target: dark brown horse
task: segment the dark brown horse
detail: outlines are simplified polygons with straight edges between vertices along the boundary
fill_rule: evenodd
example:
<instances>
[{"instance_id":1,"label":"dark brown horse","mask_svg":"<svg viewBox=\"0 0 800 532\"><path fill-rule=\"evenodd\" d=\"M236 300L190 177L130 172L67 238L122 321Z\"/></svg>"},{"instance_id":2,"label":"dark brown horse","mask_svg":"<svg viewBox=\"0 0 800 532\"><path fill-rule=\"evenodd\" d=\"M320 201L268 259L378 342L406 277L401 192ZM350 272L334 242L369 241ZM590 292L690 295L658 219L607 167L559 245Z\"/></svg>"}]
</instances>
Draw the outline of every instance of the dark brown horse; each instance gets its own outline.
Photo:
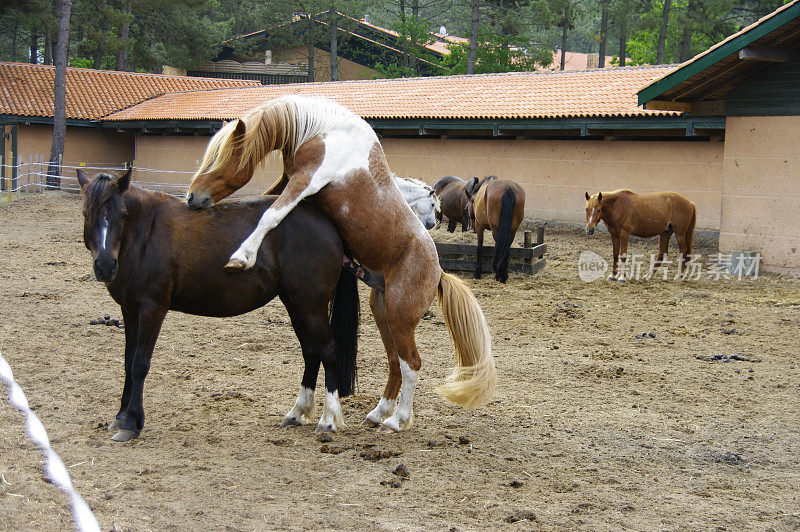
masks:
<instances>
[{"instance_id":1,"label":"dark brown horse","mask_svg":"<svg viewBox=\"0 0 800 532\"><path fill-rule=\"evenodd\" d=\"M480 180L474 176L466 185L465 192L469 200L468 210L473 220L473 224L478 236L478 245L475 277L480 279L482 272L482 264L481 257L483 245L483 231L487 228L491 230L495 245L495 252L492 265L496 280L505 283L508 277L509 251L517 230L524 217L525 193L521 186L509 180L498 180L496 176L488 176Z\"/></svg>"},{"instance_id":2,"label":"dark brown horse","mask_svg":"<svg viewBox=\"0 0 800 532\"><path fill-rule=\"evenodd\" d=\"M436 214L437 223L442 223L442 216L447 217L448 223L448 231L452 233L455 229L457 223L461 222L463 232L468 230L470 220L467 210L468 199L464 191L467 181L455 176L445 176L435 182L433 187L440 200L441 205L440 209Z\"/></svg>"},{"instance_id":3,"label":"dark brown horse","mask_svg":"<svg viewBox=\"0 0 800 532\"><path fill-rule=\"evenodd\" d=\"M606 225L612 238L613 254L613 263L611 279L616 279L618 259L622 257L623 266L626 259L629 235L647 238L659 235L659 253L650 270L648 277L660 266L667 252L670 236L675 233L679 248L679 275L682 271L692 251L693 236L696 220L696 209L693 203L677 193L671 192L659 192L639 195L629 190L619 190L607 193L599 193L593 196L585 192L586 204L587 234L593 234L595 226L602 220ZM620 279L624 279L624 267Z\"/></svg>"},{"instance_id":4,"label":"dark brown horse","mask_svg":"<svg viewBox=\"0 0 800 532\"><path fill-rule=\"evenodd\" d=\"M114 441L127 441L138 436L144 424L143 387L162 322L169 310L212 317L236 316L258 308L278 296L286 307L299 340L305 364L300 394L293 409L285 416L283 425L299 424L314 414L313 394L321 361L325 372L326 402L317 430L333 432L344 425L338 398L352 393L355 374L356 339L358 323L358 296L354 277L342 270L343 245L336 229L316 208L304 202L262 241L254 269L236 274L223 273L222 268L242 238L246 237L275 198L266 197L222 203L209 210L192 211L174 197L129 186L131 170L118 179L103 173L90 180L80 169L78 175L84 198L84 241L93 256L95 277L104 282L112 298L121 306L125 329L125 380L119 412L111 426ZM330 323L328 304L333 299Z\"/></svg>"}]
</instances>

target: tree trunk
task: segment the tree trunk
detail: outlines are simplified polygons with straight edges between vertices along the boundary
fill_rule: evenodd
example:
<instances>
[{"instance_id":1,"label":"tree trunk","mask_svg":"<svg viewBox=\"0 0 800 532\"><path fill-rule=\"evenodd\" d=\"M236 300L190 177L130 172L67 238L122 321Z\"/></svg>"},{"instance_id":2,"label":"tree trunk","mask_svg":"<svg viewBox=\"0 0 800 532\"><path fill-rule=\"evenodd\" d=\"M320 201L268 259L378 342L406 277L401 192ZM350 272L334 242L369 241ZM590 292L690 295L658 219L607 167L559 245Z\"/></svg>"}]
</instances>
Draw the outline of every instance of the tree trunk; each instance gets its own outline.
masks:
<instances>
[{"instance_id":1,"label":"tree trunk","mask_svg":"<svg viewBox=\"0 0 800 532\"><path fill-rule=\"evenodd\" d=\"M39 37L36 31L32 29L30 36L30 55L29 59L31 64L38 64L38 43Z\"/></svg>"},{"instance_id":2,"label":"tree trunk","mask_svg":"<svg viewBox=\"0 0 800 532\"><path fill-rule=\"evenodd\" d=\"M480 0L472 0L470 35L469 48L467 64L467 74L474 74L475 70L477 53L477 46L479 23L480 18L479 5Z\"/></svg>"},{"instance_id":3,"label":"tree trunk","mask_svg":"<svg viewBox=\"0 0 800 532\"><path fill-rule=\"evenodd\" d=\"M308 50L308 82L315 82L315 49L314 26L313 14L308 14L307 48Z\"/></svg>"},{"instance_id":4,"label":"tree trunk","mask_svg":"<svg viewBox=\"0 0 800 532\"><path fill-rule=\"evenodd\" d=\"M656 64L664 64L665 48L665 44L669 20L669 14L672 0L665 0L662 15L662 20L657 47Z\"/></svg>"},{"instance_id":5,"label":"tree trunk","mask_svg":"<svg viewBox=\"0 0 800 532\"><path fill-rule=\"evenodd\" d=\"M598 51L599 51L598 68L605 68L605 62L608 28L608 9L610 0L601 0L601 18L599 46Z\"/></svg>"},{"instance_id":6,"label":"tree trunk","mask_svg":"<svg viewBox=\"0 0 800 532\"><path fill-rule=\"evenodd\" d=\"M330 46L331 81L339 81L338 64L338 54L337 50L338 46L338 15L336 12L334 3L332 1L329 14Z\"/></svg>"},{"instance_id":7,"label":"tree trunk","mask_svg":"<svg viewBox=\"0 0 800 532\"><path fill-rule=\"evenodd\" d=\"M622 23L620 24L619 31L619 66L625 66L626 62L627 31L627 19L623 19Z\"/></svg>"},{"instance_id":8,"label":"tree trunk","mask_svg":"<svg viewBox=\"0 0 800 532\"><path fill-rule=\"evenodd\" d=\"M565 61L567 41L569 23L568 12L568 8L565 7L562 20L562 30L561 47L560 70L565 71Z\"/></svg>"},{"instance_id":9,"label":"tree trunk","mask_svg":"<svg viewBox=\"0 0 800 532\"><path fill-rule=\"evenodd\" d=\"M682 37L679 61L682 62L686 61L691 58L691 46L693 30L693 25L695 18L695 10L696 8L694 0L689 0L687 4Z\"/></svg>"},{"instance_id":10,"label":"tree trunk","mask_svg":"<svg viewBox=\"0 0 800 532\"><path fill-rule=\"evenodd\" d=\"M45 38L44 57L44 64L49 65L53 65L53 40L49 36Z\"/></svg>"},{"instance_id":11,"label":"tree trunk","mask_svg":"<svg viewBox=\"0 0 800 532\"><path fill-rule=\"evenodd\" d=\"M116 60L115 69L119 71L129 71L129 65L127 55L127 42L129 37L130 25L130 21L127 17L125 21L118 29L118 38L120 42L120 48L116 55ZM122 5L120 10L127 15L130 15L131 11L131 6L129 2L125 1Z\"/></svg>"},{"instance_id":12,"label":"tree trunk","mask_svg":"<svg viewBox=\"0 0 800 532\"><path fill-rule=\"evenodd\" d=\"M66 128L66 69L69 33L69 29L72 0L56 0L56 14L58 18L58 35L55 49L54 112L53 140L46 182L49 188L60 188L61 162L64 151Z\"/></svg>"},{"instance_id":13,"label":"tree trunk","mask_svg":"<svg viewBox=\"0 0 800 532\"><path fill-rule=\"evenodd\" d=\"M93 57L93 69L101 69L102 65L102 59L104 55L103 50L99 47L94 50L92 55Z\"/></svg>"},{"instance_id":14,"label":"tree trunk","mask_svg":"<svg viewBox=\"0 0 800 532\"><path fill-rule=\"evenodd\" d=\"M15 13L14 20L12 30L11 58L11 62L16 62L17 58L17 45L19 22L19 18Z\"/></svg>"}]
</instances>

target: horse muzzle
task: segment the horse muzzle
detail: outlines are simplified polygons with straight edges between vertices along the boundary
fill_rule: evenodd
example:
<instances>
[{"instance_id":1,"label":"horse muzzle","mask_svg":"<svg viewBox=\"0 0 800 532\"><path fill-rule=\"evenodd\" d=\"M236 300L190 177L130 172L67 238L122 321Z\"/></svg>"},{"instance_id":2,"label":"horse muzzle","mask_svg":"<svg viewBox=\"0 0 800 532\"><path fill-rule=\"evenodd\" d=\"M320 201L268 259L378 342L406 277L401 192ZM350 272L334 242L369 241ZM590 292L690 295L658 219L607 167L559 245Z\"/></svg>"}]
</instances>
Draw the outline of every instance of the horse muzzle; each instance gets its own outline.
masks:
<instances>
[{"instance_id":1,"label":"horse muzzle","mask_svg":"<svg viewBox=\"0 0 800 532\"><path fill-rule=\"evenodd\" d=\"M209 208L213 206L213 202L210 197L210 196L204 193L197 193L191 192L187 194L186 201L187 205L192 209L204 209Z\"/></svg>"},{"instance_id":2,"label":"horse muzzle","mask_svg":"<svg viewBox=\"0 0 800 532\"><path fill-rule=\"evenodd\" d=\"M106 257L96 258L93 265L95 276L98 281L105 282L112 281L118 272L119 265L117 259Z\"/></svg>"},{"instance_id":3,"label":"horse muzzle","mask_svg":"<svg viewBox=\"0 0 800 532\"><path fill-rule=\"evenodd\" d=\"M586 234L589 235L593 235L595 230L595 228L593 227L587 227L586 230Z\"/></svg>"}]
</instances>

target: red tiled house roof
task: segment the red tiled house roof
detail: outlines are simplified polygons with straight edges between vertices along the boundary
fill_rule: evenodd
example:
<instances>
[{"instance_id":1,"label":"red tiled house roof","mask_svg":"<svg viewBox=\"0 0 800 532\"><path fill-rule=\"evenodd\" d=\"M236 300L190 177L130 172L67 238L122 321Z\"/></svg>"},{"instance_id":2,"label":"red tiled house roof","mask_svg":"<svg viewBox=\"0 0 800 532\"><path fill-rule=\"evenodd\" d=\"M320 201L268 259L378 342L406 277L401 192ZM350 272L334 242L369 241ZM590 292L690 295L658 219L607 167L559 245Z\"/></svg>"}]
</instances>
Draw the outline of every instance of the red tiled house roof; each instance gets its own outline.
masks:
<instances>
[{"instance_id":1,"label":"red tiled house roof","mask_svg":"<svg viewBox=\"0 0 800 532\"><path fill-rule=\"evenodd\" d=\"M513 119L652 116L679 115L679 112L646 110L636 104L636 91L644 85L672 70L673 66L657 66L578 71L517 73L316 83L264 86L166 94L103 117L109 121L146 120L211 120L234 119L269 99L286 94L300 94L325 96L335 100L366 119Z\"/></svg>"},{"instance_id":2,"label":"red tiled house roof","mask_svg":"<svg viewBox=\"0 0 800 532\"><path fill-rule=\"evenodd\" d=\"M165 93L253 86L259 85L258 81L247 81L160 75L73 68L67 68L67 119L93 120ZM0 62L0 114L39 117L53 117L53 90L55 71L54 66Z\"/></svg>"}]
</instances>

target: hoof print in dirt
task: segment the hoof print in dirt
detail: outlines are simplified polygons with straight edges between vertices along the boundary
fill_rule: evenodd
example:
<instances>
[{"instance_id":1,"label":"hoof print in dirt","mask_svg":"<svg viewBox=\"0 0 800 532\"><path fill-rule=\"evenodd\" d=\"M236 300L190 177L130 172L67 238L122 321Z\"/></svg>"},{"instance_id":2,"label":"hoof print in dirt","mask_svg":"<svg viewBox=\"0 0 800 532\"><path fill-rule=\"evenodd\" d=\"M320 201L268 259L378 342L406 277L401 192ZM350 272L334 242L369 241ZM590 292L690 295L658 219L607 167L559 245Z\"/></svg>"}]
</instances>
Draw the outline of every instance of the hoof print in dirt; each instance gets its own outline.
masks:
<instances>
[{"instance_id":1,"label":"hoof print in dirt","mask_svg":"<svg viewBox=\"0 0 800 532\"><path fill-rule=\"evenodd\" d=\"M322 433L317 437L318 441L325 443L328 443L333 441L333 436L329 433Z\"/></svg>"},{"instance_id":2,"label":"hoof print in dirt","mask_svg":"<svg viewBox=\"0 0 800 532\"><path fill-rule=\"evenodd\" d=\"M521 488L524 484L524 483L520 481L514 480L507 484L508 487L515 488Z\"/></svg>"},{"instance_id":3,"label":"hoof print in dirt","mask_svg":"<svg viewBox=\"0 0 800 532\"><path fill-rule=\"evenodd\" d=\"M467 445L471 443L471 441L468 437L464 436L459 436L458 440L460 445Z\"/></svg>"},{"instance_id":4,"label":"hoof print in dirt","mask_svg":"<svg viewBox=\"0 0 800 532\"><path fill-rule=\"evenodd\" d=\"M507 523L514 523L526 521L531 522L538 522L537 516L534 512L527 510L519 511L513 514L507 516L504 520Z\"/></svg>"}]
</instances>

